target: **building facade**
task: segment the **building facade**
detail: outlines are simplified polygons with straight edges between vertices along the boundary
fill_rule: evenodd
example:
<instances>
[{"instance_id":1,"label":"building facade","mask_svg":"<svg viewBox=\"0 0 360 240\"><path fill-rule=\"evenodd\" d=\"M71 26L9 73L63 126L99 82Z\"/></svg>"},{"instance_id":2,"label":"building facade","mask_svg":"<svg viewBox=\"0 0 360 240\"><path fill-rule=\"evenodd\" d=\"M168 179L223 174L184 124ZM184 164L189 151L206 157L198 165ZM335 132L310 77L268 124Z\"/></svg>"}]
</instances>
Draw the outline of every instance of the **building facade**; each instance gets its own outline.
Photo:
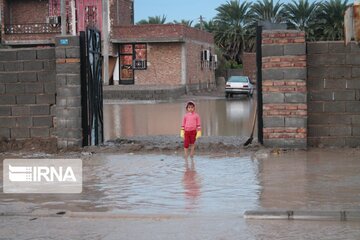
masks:
<instances>
[{"instance_id":1,"label":"building facade","mask_svg":"<svg viewBox=\"0 0 360 240\"><path fill-rule=\"evenodd\" d=\"M1 12L1 41L2 45L13 47L46 46L55 45L55 35L77 35L88 27L98 28L102 33L104 84L165 85L184 85L196 88L209 87L215 83L214 69L216 68L217 58L214 52L213 36L207 32L177 24L152 25L134 26L134 0L111 0L107 1L93 0L0 0Z\"/></svg>"},{"instance_id":2,"label":"building facade","mask_svg":"<svg viewBox=\"0 0 360 240\"><path fill-rule=\"evenodd\" d=\"M216 55L214 55L214 45L212 35L203 31L182 25L172 24L164 25L117 26L113 28L111 43L118 46L119 53L119 66L120 70L118 79L120 84L156 85L187 85L192 88L204 88L209 87L214 84L215 80L214 71L216 67ZM132 61L136 64L131 65Z\"/></svg>"}]
</instances>

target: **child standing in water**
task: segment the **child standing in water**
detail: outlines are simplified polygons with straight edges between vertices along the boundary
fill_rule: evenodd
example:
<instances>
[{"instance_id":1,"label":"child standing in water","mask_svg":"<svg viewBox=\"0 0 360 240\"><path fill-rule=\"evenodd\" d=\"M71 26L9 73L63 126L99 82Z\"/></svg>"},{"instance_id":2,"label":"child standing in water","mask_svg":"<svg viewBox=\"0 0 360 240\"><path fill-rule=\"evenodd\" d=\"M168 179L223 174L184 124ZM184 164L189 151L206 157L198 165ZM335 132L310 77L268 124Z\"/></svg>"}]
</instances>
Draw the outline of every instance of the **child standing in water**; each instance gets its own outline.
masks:
<instances>
[{"instance_id":1,"label":"child standing in water","mask_svg":"<svg viewBox=\"0 0 360 240\"><path fill-rule=\"evenodd\" d=\"M191 159L194 156L195 142L197 138L201 136L201 122L200 117L195 111L195 104L193 101L189 101L186 105L186 110L187 112L183 118L180 134L181 137L184 138L184 153L185 159L188 159L188 150L190 146L190 155Z\"/></svg>"}]
</instances>

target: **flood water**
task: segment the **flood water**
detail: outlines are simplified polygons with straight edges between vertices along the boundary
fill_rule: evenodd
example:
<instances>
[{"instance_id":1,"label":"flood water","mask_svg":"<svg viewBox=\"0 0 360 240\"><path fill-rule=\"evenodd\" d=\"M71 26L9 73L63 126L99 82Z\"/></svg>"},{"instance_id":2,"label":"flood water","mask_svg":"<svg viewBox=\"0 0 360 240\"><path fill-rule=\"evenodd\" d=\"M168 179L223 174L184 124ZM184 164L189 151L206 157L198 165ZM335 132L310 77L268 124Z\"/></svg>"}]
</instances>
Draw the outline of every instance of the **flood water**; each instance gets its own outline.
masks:
<instances>
[{"instance_id":1,"label":"flood water","mask_svg":"<svg viewBox=\"0 0 360 240\"><path fill-rule=\"evenodd\" d=\"M110 140L122 137L162 135L175 135L179 134L182 118L185 113L185 101L168 102L138 101L132 102L116 102L104 104L104 136L105 140ZM205 136L249 136L251 132L253 115L254 117L255 98L249 99L240 97L229 100L216 98L200 99L196 101L196 110L199 114L201 118L202 128L202 134Z\"/></svg>"},{"instance_id":2,"label":"flood water","mask_svg":"<svg viewBox=\"0 0 360 240\"><path fill-rule=\"evenodd\" d=\"M45 208L64 208L74 211L90 211L136 213L170 213L177 214L189 212L211 213L215 212L232 213L236 210L239 215L246 209L258 207L260 188L257 176L257 161L247 157L242 158L234 157L225 158L221 157L198 156L193 160L185 161L181 155L141 155L123 154L121 155L97 155L89 161L83 161L83 192L79 194L43 194L39 195L33 194L0 194L1 208L7 206L11 209L14 204L24 201L28 209Z\"/></svg>"},{"instance_id":3,"label":"flood water","mask_svg":"<svg viewBox=\"0 0 360 240\"><path fill-rule=\"evenodd\" d=\"M195 156L194 161L185 161L180 154L166 155L147 154L143 155L131 154L110 155L106 154L95 155L90 159L83 162L83 192L79 194L0 194L1 210L16 208L18 203L25 208L62 208L77 211L97 211L135 213L184 213L188 211L202 213L237 213L241 215L245 210L264 209L327 210L360 209L360 177L359 173L360 165L360 151L340 151L336 150L318 151L314 150L310 152L292 152L278 155L272 155L264 159L258 159L253 156L225 156L221 155L203 156Z\"/></svg>"},{"instance_id":4,"label":"flood water","mask_svg":"<svg viewBox=\"0 0 360 240\"><path fill-rule=\"evenodd\" d=\"M264 209L333 211L348 210L360 211L360 174L360 151L349 149L317 149L308 151L298 151L278 154L247 156L205 155L195 156L194 161L185 161L180 154L165 155L159 154L97 154L83 161L83 192L79 194L8 194L0 193L0 213L31 212L35 210L50 209L79 212L100 212L125 214L139 214L143 216L150 214L165 214L169 216L182 215L196 217L180 220L176 218L164 221L136 220L121 221L124 231L129 234L140 235L131 239L147 239L147 235L142 235L142 231L133 231L133 224L139 224L138 229L151 225L157 227L153 232L173 232L175 234L162 239L177 239L179 225L185 229L192 229L197 239L342 239L359 239L359 222L287 221L273 221L267 220L259 221L242 219L243 211ZM198 224L196 219L200 219L202 226L213 224L210 230L190 227ZM102 228L89 228L82 231L99 232ZM5 217L2 225L12 229L17 226L6 225ZM219 237L211 238L211 232L216 232ZM102 232L105 237L111 230ZM113 237L112 239L130 239Z\"/></svg>"}]
</instances>

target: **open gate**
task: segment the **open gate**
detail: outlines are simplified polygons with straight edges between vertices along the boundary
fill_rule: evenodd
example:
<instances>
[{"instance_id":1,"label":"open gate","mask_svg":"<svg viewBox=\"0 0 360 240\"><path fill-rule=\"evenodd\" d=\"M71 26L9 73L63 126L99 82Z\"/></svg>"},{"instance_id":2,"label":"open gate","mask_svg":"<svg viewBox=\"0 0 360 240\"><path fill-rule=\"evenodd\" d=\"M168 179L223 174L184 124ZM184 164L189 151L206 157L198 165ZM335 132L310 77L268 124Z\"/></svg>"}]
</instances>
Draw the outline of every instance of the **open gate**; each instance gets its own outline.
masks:
<instances>
[{"instance_id":1,"label":"open gate","mask_svg":"<svg viewBox=\"0 0 360 240\"><path fill-rule=\"evenodd\" d=\"M263 112L262 81L262 33L263 27L259 24L256 29L256 55L257 75L257 108L258 112L257 113L258 118L257 124L258 122L258 142L262 144L263 144L263 120L262 122L263 116Z\"/></svg>"},{"instance_id":2,"label":"open gate","mask_svg":"<svg viewBox=\"0 0 360 240\"><path fill-rule=\"evenodd\" d=\"M82 112L83 143L83 146L96 145L102 143L104 139L103 134L103 104L102 71L102 65L103 59L101 53L101 32L92 28L87 28L85 32L80 32L81 62L81 90Z\"/></svg>"}]
</instances>

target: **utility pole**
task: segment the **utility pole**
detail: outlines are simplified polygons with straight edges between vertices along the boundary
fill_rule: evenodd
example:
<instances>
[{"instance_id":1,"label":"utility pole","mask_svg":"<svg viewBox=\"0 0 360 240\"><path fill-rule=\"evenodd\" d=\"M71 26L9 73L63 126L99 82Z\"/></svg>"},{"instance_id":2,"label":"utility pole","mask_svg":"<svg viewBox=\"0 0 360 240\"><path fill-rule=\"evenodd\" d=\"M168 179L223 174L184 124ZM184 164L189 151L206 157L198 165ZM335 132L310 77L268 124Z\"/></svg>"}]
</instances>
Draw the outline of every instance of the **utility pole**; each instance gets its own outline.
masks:
<instances>
[{"instance_id":1,"label":"utility pole","mask_svg":"<svg viewBox=\"0 0 360 240\"><path fill-rule=\"evenodd\" d=\"M201 14L200 16L200 30L204 30L203 22L203 18Z\"/></svg>"},{"instance_id":2,"label":"utility pole","mask_svg":"<svg viewBox=\"0 0 360 240\"><path fill-rule=\"evenodd\" d=\"M66 0L61 0L60 5L61 24L61 35L66 35Z\"/></svg>"}]
</instances>

